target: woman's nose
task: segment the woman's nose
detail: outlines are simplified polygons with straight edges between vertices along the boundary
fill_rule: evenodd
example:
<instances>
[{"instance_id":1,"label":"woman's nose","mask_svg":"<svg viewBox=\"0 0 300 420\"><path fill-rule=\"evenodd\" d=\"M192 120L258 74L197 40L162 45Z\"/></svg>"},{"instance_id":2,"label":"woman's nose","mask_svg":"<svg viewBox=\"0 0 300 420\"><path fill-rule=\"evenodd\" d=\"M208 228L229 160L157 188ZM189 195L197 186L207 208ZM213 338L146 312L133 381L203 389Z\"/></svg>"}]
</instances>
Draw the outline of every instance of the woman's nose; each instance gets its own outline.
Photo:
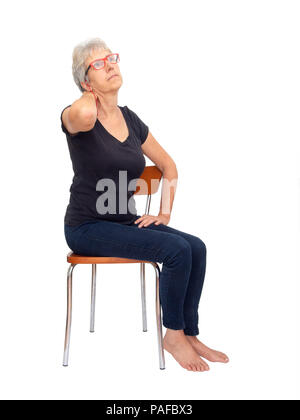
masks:
<instances>
[{"instance_id":1,"label":"woman's nose","mask_svg":"<svg viewBox=\"0 0 300 420\"><path fill-rule=\"evenodd\" d=\"M105 60L106 69L108 70L109 69L113 67L113 65L107 60Z\"/></svg>"}]
</instances>

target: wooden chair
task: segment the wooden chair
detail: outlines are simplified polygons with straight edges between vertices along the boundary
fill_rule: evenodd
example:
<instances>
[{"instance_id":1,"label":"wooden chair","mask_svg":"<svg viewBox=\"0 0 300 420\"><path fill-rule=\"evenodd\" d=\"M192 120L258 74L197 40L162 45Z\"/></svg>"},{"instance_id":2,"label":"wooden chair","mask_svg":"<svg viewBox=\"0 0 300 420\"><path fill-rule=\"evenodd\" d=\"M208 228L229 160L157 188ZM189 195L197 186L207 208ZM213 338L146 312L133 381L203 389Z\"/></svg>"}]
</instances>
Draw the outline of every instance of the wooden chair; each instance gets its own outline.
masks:
<instances>
[{"instance_id":1,"label":"wooden chair","mask_svg":"<svg viewBox=\"0 0 300 420\"><path fill-rule=\"evenodd\" d=\"M72 275L74 267L78 264L92 264L91 302L90 333L94 333L95 317L96 279L96 268L97 264L117 264L140 263L140 269L141 293L142 307L142 314L143 332L147 331L146 297L145 294L145 263L151 264L154 267L156 279L155 297L156 317L159 356L159 365L160 369L165 369L165 363L162 332L161 307L159 292L160 270L158 263L144 260L111 257L107 256L103 257L88 256L84 256L69 252L67 256L67 262L70 263L67 275L67 314L65 338L63 366L68 366L69 356L70 340L72 313ZM159 186L162 176L162 172L155 166L146 166L140 178L137 180L135 194L140 195L147 195L146 207L145 214L149 214L151 200L151 196L158 191Z\"/></svg>"}]
</instances>

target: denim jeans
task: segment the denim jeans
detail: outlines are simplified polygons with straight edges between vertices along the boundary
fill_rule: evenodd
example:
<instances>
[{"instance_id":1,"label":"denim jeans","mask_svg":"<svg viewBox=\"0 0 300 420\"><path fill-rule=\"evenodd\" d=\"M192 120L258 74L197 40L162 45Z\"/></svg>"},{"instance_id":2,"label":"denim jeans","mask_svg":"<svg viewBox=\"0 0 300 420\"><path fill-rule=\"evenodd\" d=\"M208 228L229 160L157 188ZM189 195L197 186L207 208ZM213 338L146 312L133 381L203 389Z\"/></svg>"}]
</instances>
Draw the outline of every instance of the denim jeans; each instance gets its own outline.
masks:
<instances>
[{"instance_id":1,"label":"denim jeans","mask_svg":"<svg viewBox=\"0 0 300 420\"><path fill-rule=\"evenodd\" d=\"M153 223L145 227L138 228L138 223L127 225L110 221L101 220L97 221L88 221L76 226L64 225L65 238L69 247L74 253L86 256L106 256L139 259L163 264L160 275L159 292L162 310L162 324L167 328L178 330L183 329L185 334L194 336L199 334L198 323L198 308L204 281L206 266L206 246L200 238L163 224L156 225ZM142 216L135 215L135 220Z\"/></svg>"}]
</instances>

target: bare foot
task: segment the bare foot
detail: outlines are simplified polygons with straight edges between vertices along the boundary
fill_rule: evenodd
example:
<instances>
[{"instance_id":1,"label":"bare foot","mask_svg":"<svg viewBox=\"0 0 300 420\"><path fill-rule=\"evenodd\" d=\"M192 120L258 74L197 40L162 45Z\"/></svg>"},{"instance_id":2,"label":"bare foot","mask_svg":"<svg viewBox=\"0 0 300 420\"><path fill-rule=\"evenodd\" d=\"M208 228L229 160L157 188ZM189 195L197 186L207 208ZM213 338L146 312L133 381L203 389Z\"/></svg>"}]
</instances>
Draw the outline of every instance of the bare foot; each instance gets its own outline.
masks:
<instances>
[{"instance_id":1,"label":"bare foot","mask_svg":"<svg viewBox=\"0 0 300 420\"><path fill-rule=\"evenodd\" d=\"M187 339L183 331L184 330L172 330L168 329L163 340L163 345L164 349L168 351L182 367L188 370L195 371L208 371L209 367L207 363L199 356Z\"/></svg>"},{"instance_id":2,"label":"bare foot","mask_svg":"<svg viewBox=\"0 0 300 420\"><path fill-rule=\"evenodd\" d=\"M212 362L216 362L227 363L229 362L229 359L227 355L221 352L212 349L208 347L204 344L198 340L196 336L190 336L186 335L186 337L189 342L192 346L195 351L201 356Z\"/></svg>"}]
</instances>

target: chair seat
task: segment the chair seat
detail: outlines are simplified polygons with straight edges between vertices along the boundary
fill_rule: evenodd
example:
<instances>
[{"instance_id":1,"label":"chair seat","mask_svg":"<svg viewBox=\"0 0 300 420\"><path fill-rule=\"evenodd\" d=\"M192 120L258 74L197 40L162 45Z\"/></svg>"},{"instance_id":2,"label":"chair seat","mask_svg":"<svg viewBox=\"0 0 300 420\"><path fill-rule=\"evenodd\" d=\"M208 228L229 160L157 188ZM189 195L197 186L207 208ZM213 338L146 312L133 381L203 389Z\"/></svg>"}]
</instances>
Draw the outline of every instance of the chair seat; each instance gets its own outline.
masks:
<instances>
[{"instance_id":1,"label":"chair seat","mask_svg":"<svg viewBox=\"0 0 300 420\"><path fill-rule=\"evenodd\" d=\"M131 263L151 263L151 261L124 258L114 257L104 256L106 257L85 256L76 254L72 252L69 252L67 256L67 262L75 264L102 264Z\"/></svg>"}]
</instances>

